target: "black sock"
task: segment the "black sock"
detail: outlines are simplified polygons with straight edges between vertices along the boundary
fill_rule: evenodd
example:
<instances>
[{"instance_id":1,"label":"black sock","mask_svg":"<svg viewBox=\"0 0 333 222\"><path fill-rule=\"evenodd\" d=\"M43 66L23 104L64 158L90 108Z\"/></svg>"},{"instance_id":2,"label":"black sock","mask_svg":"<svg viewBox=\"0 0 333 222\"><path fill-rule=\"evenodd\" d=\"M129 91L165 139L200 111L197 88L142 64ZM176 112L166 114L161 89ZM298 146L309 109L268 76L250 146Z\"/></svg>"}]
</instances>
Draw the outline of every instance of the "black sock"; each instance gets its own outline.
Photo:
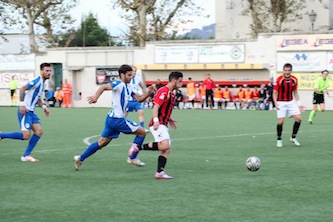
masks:
<instances>
[{"instance_id":1,"label":"black sock","mask_svg":"<svg viewBox=\"0 0 333 222\"><path fill-rule=\"evenodd\" d=\"M278 123L277 128L277 139L280 140L281 140L282 133L283 125L279 125Z\"/></svg>"},{"instance_id":2,"label":"black sock","mask_svg":"<svg viewBox=\"0 0 333 222\"><path fill-rule=\"evenodd\" d=\"M296 135L299 129L301 122L295 122L293 128L292 138L296 138Z\"/></svg>"},{"instance_id":3,"label":"black sock","mask_svg":"<svg viewBox=\"0 0 333 222\"><path fill-rule=\"evenodd\" d=\"M158 150L158 143L157 142L153 142L152 144L152 148L150 148L148 143L146 144L141 145L143 146L138 147L140 151L141 150L150 150L154 151Z\"/></svg>"},{"instance_id":4,"label":"black sock","mask_svg":"<svg viewBox=\"0 0 333 222\"><path fill-rule=\"evenodd\" d=\"M158 159L158 163L157 172L160 172L164 171L164 170L167 160L164 156L159 156Z\"/></svg>"}]
</instances>

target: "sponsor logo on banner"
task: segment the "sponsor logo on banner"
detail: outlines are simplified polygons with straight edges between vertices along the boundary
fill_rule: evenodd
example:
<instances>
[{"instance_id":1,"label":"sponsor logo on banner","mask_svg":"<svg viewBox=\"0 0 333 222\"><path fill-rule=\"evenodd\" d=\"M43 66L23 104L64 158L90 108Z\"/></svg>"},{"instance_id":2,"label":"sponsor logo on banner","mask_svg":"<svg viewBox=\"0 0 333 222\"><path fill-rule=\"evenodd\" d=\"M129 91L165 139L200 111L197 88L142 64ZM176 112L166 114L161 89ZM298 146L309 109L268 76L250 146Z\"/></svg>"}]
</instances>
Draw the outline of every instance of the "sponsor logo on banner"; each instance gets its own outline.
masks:
<instances>
[{"instance_id":1,"label":"sponsor logo on banner","mask_svg":"<svg viewBox=\"0 0 333 222\"><path fill-rule=\"evenodd\" d=\"M280 51L290 51L295 50L293 51L304 50L333 50L333 38L332 34L323 34L321 35L297 35L281 36L277 36L276 38L276 42L277 50Z\"/></svg>"},{"instance_id":2,"label":"sponsor logo on banner","mask_svg":"<svg viewBox=\"0 0 333 222\"><path fill-rule=\"evenodd\" d=\"M302 53L298 52L294 53L290 52L288 53L278 53L277 56L277 70L282 73L284 64L288 63L292 64L294 73L295 72L309 72L320 71L326 69L327 65L326 64L326 53L324 52L312 52Z\"/></svg>"}]
</instances>

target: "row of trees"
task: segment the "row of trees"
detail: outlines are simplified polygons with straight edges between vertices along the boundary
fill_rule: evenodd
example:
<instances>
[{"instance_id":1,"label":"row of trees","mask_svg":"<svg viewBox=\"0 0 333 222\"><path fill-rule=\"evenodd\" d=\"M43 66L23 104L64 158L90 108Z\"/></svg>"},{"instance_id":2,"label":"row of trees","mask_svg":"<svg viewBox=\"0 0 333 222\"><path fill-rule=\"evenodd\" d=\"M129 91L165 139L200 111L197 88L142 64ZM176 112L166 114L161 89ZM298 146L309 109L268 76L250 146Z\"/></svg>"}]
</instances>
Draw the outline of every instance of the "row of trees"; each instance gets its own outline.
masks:
<instances>
[{"instance_id":1,"label":"row of trees","mask_svg":"<svg viewBox=\"0 0 333 222\"><path fill-rule=\"evenodd\" d=\"M38 52L38 47L36 43L36 33L40 34L42 33L44 37L51 46L110 46L119 44L113 40L107 30L99 26L98 22L94 15L90 14L82 20L80 27L76 29L73 25L74 21L70 14L70 10L79 4L79 0L0 0L0 33L5 31L10 27L15 26L24 33L29 33L30 47L32 52ZM135 46L144 46L146 41L155 41L167 39L176 39L180 24L191 22L190 18L194 15L199 16L206 16L198 2L194 0L105 0L110 2L114 9L121 9L120 15L127 21L129 27L129 31L123 35L126 41ZM254 37L260 32L279 32L284 30L283 25L289 22L295 21L301 18L301 13L307 1L317 1L315 0L301 0L297 1L289 0L242 0L243 15L248 16L252 19L251 30ZM320 2L323 0L316 0Z\"/></svg>"}]
</instances>

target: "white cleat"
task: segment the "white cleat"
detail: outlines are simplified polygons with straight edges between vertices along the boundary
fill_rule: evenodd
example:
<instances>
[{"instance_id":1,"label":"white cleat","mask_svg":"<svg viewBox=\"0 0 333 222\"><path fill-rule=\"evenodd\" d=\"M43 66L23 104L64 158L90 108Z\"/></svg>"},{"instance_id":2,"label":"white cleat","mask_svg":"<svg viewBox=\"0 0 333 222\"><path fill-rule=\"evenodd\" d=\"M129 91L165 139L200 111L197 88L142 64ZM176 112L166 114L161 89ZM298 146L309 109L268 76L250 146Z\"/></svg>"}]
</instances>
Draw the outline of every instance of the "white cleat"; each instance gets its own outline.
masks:
<instances>
[{"instance_id":1,"label":"white cleat","mask_svg":"<svg viewBox=\"0 0 333 222\"><path fill-rule=\"evenodd\" d=\"M24 162L39 162L39 160L35 158L30 155L28 156L23 157L25 156L21 156L21 161Z\"/></svg>"},{"instance_id":2,"label":"white cleat","mask_svg":"<svg viewBox=\"0 0 333 222\"><path fill-rule=\"evenodd\" d=\"M279 148L283 147L283 145L282 140L277 140L277 142L276 146Z\"/></svg>"},{"instance_id":3,"label":"white cleat","mask_svg":"<svg viewBox=\"0 0 333 222\"><path fill-rule=\"evenodd\" d=\"M296 146L300 146L301 145L296 138L290 138L290 141Z\"/></svg>"},{"instance_id":4,"label":"white cleat","mask_svg":"<svg viewBox=\"0 0 333 222\"><path fill-rule=\"evenodd\" d=\"M74 166L77 171L79 171L80 168L82 164L82 161L80 159L81 156L77 155L78 156L74 156Z\"/></svg>"},{"instance_id":5,"label":"white cleat","mask_svg":"<svg viewBox=\"0 0 333 222\"><path fill-rule=\"evenodd\" d=\"M141 161L140 160L139 158L131 159L129 156L127 160L128 163L136 166L141 167L145 166L145 163Z\"/></svg>"}]
</instances>

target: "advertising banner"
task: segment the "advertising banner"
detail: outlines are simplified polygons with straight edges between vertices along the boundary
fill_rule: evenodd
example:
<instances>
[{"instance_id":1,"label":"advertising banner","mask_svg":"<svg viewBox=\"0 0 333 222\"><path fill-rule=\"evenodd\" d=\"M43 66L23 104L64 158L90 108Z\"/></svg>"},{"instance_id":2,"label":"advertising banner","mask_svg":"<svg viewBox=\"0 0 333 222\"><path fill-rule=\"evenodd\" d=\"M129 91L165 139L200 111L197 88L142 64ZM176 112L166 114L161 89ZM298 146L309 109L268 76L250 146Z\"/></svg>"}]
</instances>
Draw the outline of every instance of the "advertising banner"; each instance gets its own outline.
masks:
<instances>
[{"instance_id":1,"label":"advertising banner","mask_svg":"<svg viewBox=\"0 0 333 222\"><path fill-rule=\"evenodd\" d=\"M27 83L34 78L34 73L23 73L5 73L7 72L1 73L0 71L0 88L4 88L9 89L9 83L13 75L18 82L19 87L20 87Z\"/></svg>"},{"instance_id":2,"label":"advertising banner","mask_svg":"<svg viewBox=\"0 0 333 222\"><path fill-rule=\"evenodd\" d=\"M97 85L101 85L107 83L109 83L115 80L119 79L119 74L118 72L119 66L111 66L113 67L96 68L96 83Z\"/></svg>"},{"instance_id":3,"label":"advertising banner","mask_svg":"<svg viewBox=\"0 0 333 222\"><path fill-rule=\"evenodd\" d=\"M277 71L282 73L283 69L283 65L287 63L288 63L292 64L294 73L295 72L305 72L320 71L326 69L327 67L326 60L327 62L326 56L326 52L290 52L286 53L278 53L277 56Z\"/></svg>"},{"instance_id":4,"label":"advertising banner","mask_svg":"<svg viewBox=\"0 0 333 222\"><path fill-rule=\"evenodd\" d=\"M0 70L7 70L5 71L14 70L35 70L35 55L33 54L29 54L31 55L0 55Z\"/></svg>"},{"instance_id":5,"label":"advertising banner","mask_svg":"<svg viewBox=\"0 0 333 222\"><path fill-rule=\"evenodd\" d=\"M194 46L155 46L155 64L176 64L183 63L181 64L202 63L206 64L213 63L244 63L245 57L245 46L240 44L236 45L216 45Z\"/></svg>"},{"instance_id":6,"label":"advertising banner","mask_svg":"<svg viewBox=\"0 0 333 222\"><path fill-rule=\"evenodd\" d=\"M310 50L333 50L333 35L331 34L320 34L316 35L286 35L278 36L276 37L277 51L289 51Z\"/></svg>"}]
</instances>

